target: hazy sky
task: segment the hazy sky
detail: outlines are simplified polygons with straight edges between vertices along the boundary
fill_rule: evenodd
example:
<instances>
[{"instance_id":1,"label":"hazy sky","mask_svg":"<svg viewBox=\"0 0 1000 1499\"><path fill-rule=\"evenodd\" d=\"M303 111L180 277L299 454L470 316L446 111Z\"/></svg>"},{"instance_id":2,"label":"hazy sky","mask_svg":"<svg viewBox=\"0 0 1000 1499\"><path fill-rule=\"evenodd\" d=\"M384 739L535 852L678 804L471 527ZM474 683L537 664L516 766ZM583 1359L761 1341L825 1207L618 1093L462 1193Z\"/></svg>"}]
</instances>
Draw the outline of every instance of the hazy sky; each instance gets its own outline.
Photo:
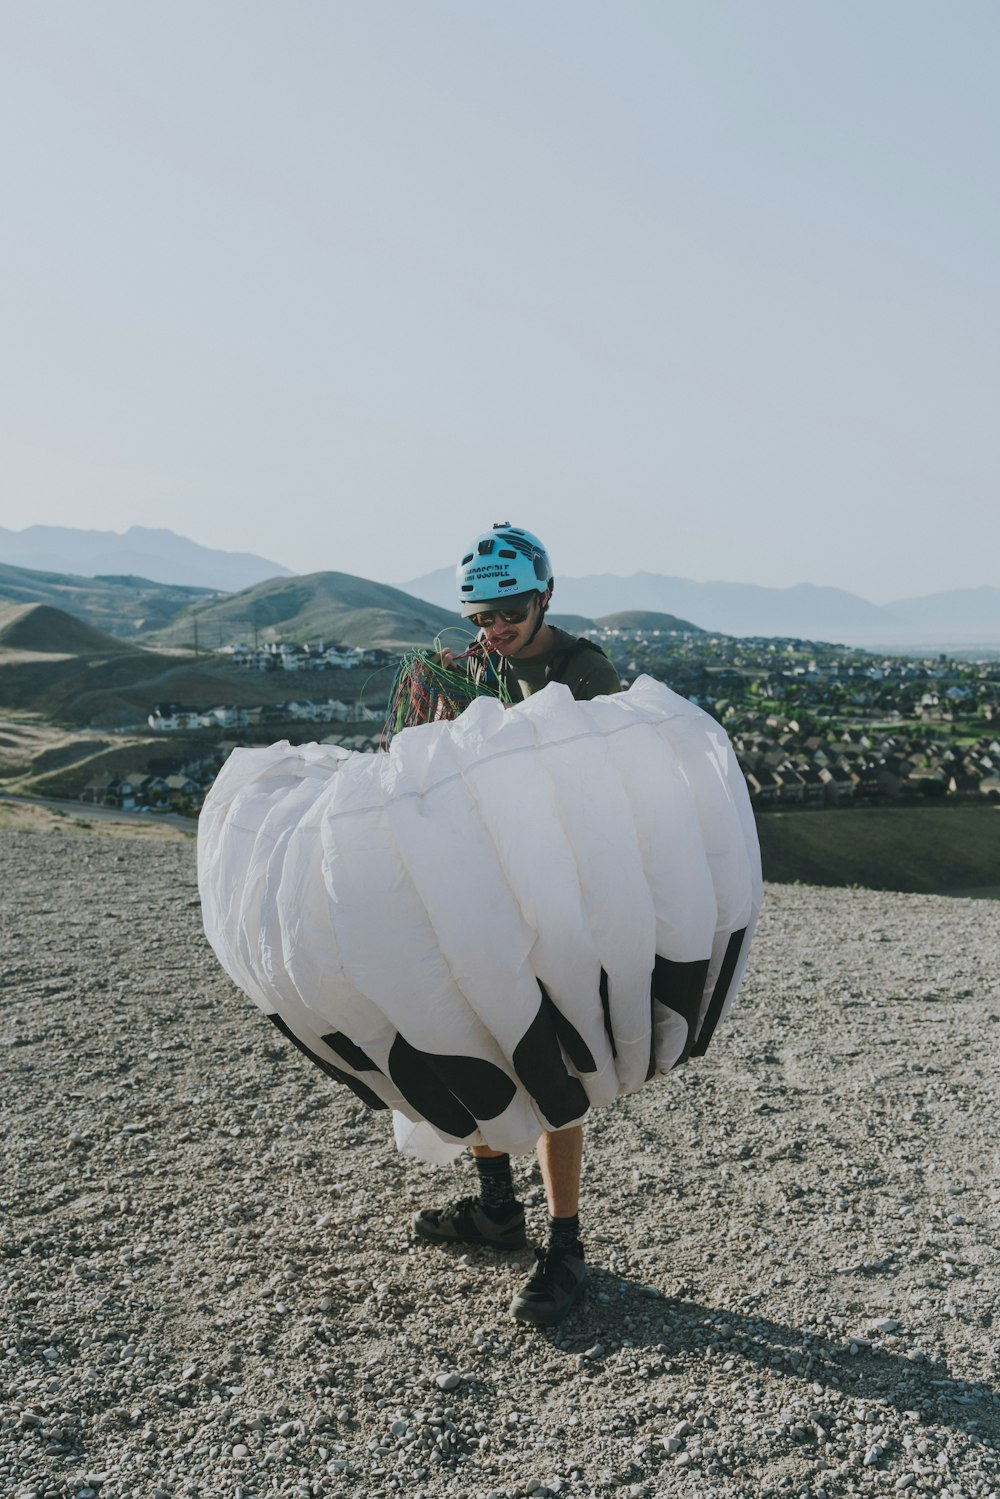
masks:
<instances>
[{"instance_id":1,"label":"hazy sky","mask_svg":"<svg viewBox=\"0 0 1000 1499\"><path fill-rule=\"evenodd\" d=\"M778 585L836 583L876 600L1000 580L1000 104L1000 7L992 0L648 0L209 0L0 0L0 525L167 526L209 545L256 551L303 572L328 567L395 582L452 562L476 530L505 518L540 532L564 574L644 570Z\"/></svg>"}]
</instances>

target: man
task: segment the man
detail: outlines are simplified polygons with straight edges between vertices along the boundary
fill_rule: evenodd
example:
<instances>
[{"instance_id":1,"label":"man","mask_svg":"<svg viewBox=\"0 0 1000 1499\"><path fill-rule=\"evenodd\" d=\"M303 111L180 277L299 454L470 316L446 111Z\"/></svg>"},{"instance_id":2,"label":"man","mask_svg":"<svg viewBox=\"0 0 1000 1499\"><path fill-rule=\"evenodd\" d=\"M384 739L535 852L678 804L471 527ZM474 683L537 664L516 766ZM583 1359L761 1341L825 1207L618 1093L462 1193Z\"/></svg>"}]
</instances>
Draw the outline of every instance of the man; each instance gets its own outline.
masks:
<instances>
[{"instance_id":1,"label":"man","mask_svg":"<svg viewBox=\"0 0 1000 1499\"><path fill-rule=\"evenodd\" d=\"M554 681L563 682L581 701L620 690L621 684L613 664L594 643L572 637L545 620L555 583L543 544L530 533L503 522L477 537L456 568L461 611L479 630L479 647L463 663L477 681L494 686L515 704ZM579 1224L579 1195L583 1142L583 1127L578 1125L541 1135L536 1148L548 1206L548 1239L544 1248L536 1251L535 1271L515 1295L509 1309L517 1320L548 1327L562 1320L584 1292L586 1269ZM527 1243L523 1205L516 1199L509 1155L476 1145L471 1148L478 1176L479 1192L444 1208L420 1210L412 1220L416 1236L435 1243L468 1243L505 1251L520 1249ZM453 652L444 649L440 660L447 667L457 666Z\"/></svg>"}]
</instances>

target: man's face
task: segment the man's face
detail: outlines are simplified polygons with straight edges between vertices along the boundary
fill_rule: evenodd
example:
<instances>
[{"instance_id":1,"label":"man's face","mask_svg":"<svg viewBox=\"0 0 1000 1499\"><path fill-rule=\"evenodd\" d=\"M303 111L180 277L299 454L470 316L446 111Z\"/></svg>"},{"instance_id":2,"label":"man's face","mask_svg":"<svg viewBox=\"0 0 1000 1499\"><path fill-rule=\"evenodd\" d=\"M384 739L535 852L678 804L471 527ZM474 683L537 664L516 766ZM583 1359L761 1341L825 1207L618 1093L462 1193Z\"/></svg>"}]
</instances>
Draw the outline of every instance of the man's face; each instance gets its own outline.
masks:
<instances>
[{"instance_id":1,"label":"man's face","mask_svg":"<svg viewBox=\"0 0 1000 1499\"><path fill-rule=\"evenodd\" d=\"M536 628L541 604L540 597L536 592L526 604L515 605L513 600L508 601L507 613L520 612L526 608L527 612L524 621L504 620L500 611L503 601L498 601L495 611L492 605L482 605L481 616L493 616L488 623L480 627L480 638L484 640L490 650L504 656L517 656L528 644Z\"/></svg>"}]
</instances>

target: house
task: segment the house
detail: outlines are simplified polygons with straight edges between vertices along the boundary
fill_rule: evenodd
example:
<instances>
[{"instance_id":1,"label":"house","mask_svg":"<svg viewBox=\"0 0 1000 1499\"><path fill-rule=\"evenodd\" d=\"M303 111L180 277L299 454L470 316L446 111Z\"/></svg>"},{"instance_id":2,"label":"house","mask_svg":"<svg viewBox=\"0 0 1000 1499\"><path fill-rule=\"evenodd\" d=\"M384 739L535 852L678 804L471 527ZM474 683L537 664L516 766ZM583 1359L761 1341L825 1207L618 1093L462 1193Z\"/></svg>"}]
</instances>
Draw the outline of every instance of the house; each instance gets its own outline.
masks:
<instances>
[{"instance_id":1,"label":"house","mask_svg":"<svg viewBox=\"0 0 1000 1499\"><path fill-rule=\"evenodd\" d=\"M325 650L321 650L320 659L321 664L331 668L350 669L360 664L359 657L362 653L355 648L339 646L329 646Z\"/></svg>"},{"instance_id":2,"label":"house","mask_svg":"<svg viewBox=\"0 0 1000 1499\"><path fill-rule=\"evenodd\" d=\"M834 760L834 753L829 745L820 736L810 736L804 742L804 749L810 756L814 764L821 768L832 764Z\"/></svg>"},{"instance_id":3,"label":"house","mask_svg":"<svg viewBox=\"0 0 1000 1499\"><path fill-rule=\"evenodd\" d=\"M978 798L982 779L980 775L964 771L957 771L950 776L947 782L947 790L949 795L961 800L973 800Z\"/></svg>"},{"instance_id":4,"label":"house","mask_svg":"<svg viewBox=\"0 0 1000 1499\"><path fill-rule=\"evenodd\" d=\"M894 800L899 797L905 778L890 768L884 761L875 768L874 776L879 793L890 799Z\"/></svg>"},{"instance_id":5,"label":"house","mask_svg":"<svg viewBox=\"0 0 1000 1499\"><path fill-rule=\"evenodd\" d=\"M278 658L278 666L287 671L294 671L308 668L312 664L305 647L295 644L286 644L282 643L274 646L272 650Z\"/></svg>"},{"instance_id":6,"label":"house","mask_svg":"<svg viewBox=\"0 0 1000 1499\"><path fill-rule=\"evenodd\" d=\"M151 729L158 731L174 731L200 727L200 722L202 710L175 703L156 703L147 721Z\"/></svg>"},{"instance_id":7,"label":"house","mask_svg":"<svg viewBox=\"0 0 1000 1499\"><path fill-rule=\"evenodd\" d=\"M227 728L243 726L246 722L246 710L235 705L218 705L208 710L202 717L206 727L220 727Z\"/></svg>"},{"instance_id":8,"label":"house","mask_svg":"<svg viewBox=\"0 0 1000 1499\"><path fill-rule=\"evenodd\" d=\"M853 800L855 792L855 786L854 781L850 773L838 765L820 767L819 776L823 783L826 800L836 805Z\"/></svg>"},{"instance_id":9,"label":"house","mask_svg":"<svg viewBox=\"0 0 1000 1499\"><path fill-rule=\"evenodd\" d=\"M125 810L131 810L145 802L145 784L150 778L146 772L134 772L122 774L118 779L116 791L118 804Z\"/></svg>"},{"instance_id":10,"label":"house","mask_svg":"<svg viewBox=\"0 0 1000 1499\"><path fill-rule=\"evenodd\" d=\"M81 800L92 804L101 805L113 804L117 799L118 778L112 775L104 775L90 778L80 795Z\"/></svg>"},{"instance_id":11,"label":"house","mask_svg":"<svg viewBox=\"0 0 1000 1499\"><path fill-rule=\"evenodd\" d=\"M778 792L778 798L782 804L803 805L806 800L806 783L803 774L790 766L784 766L778 774L779 787Z\"/></svg>"},{"instance_id":12,"label":"house","mask_svg":"<svg viewBox=\"0 0 1000 1499\"><path fill-rule=\"evenodd\" d=\"M904 794L930 799L943 797L947 792L947 785L943 773L934 768L919 767L910 773L901 789Z\"/></svg>"},{"instance_id":13,"label":"house","mask_svg":"<svg viewBox=\"0 0 1000 1499\"><path fill-rule=\"evenodd\" d=\"M855 797L867 801L880 800L883 796L898 794L898 782L894 790L883 783L882 777L884 773L876 763L869 761L863 761L852 772L855 789Z\"/></svg>"},{"instance_id":14,"label":"house","mask_svg":"<svg viewBox=\"0 0 1000 1499\"><path fill-rule=\"evenodd\" d=\"M180 773L169 775L165 781L165 787L170 800L175 804L182 801L192 801L199 804L201 800L201 786L189 776Z\"/></svg>"},{"instance_id":15,"label":"house","mask_svg":"<svg viewBox=\"0 0 1000 1499\"><path fill-rule=\"evenodd\" d=\"M746 779L751 799L763 806L772 805L776 800L778 788L778 783L773 771L759 765Z\"/></svg>"}]
</instances>

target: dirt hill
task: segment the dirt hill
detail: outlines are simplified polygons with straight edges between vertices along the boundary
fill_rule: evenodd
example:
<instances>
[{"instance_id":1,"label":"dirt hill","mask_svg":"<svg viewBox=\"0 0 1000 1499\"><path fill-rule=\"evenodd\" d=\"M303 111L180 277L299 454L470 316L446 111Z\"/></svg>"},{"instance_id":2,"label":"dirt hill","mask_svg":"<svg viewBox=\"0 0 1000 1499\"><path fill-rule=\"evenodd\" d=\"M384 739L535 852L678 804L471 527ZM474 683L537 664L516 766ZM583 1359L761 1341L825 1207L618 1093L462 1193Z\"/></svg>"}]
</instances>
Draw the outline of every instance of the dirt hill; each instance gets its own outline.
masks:
<instances>
[{"instance_id":1,"label":"dirt hill","mask_svg":"<svg viewBox=\"0 0 1000 1499\"><path fill-rule=\"evenodd\" d=\"M0 605L48 604L113 635L129 639L142 637L157 628L161 628L177 613L208 593L205 589L156 583L144 578L130 575L105 576L93 578L48 571L39 571L0 563Z\"/></svg>"},{"instance_id":2,"label":"dirt hill","mask_svg":"<svg viewBox=\"0 0 1000 1499\"><path fill-rule=\"evenodd\" d=\"M106 633L58 608L43 604L0 607L0 649L47 654L80 655L98 653L136 653L140 648Z\"/></svg>"},{"instance_id":3,"label":"dirt hill","mask_svg":"<svg viewBox=\"0 0 1000 1499\"><path fill-rule=\"evenodd\" d=\"M221 644L279 639L290 642L318 641L392 650L430 643L440 630L457 630L456 639L469 634L455 613L443 610L392 587L340 572L323 572L291 578L275 578L235 594L195 603L153 636L159 644L193 645L196 631L201 645L216 650Z\"/></svg>"},{"instance_id":4,"label":"dirt hill","mask_svg":"<svg viewBox=\"0 0 1000 1499\"><path fill-rule=\"evenodd\" d=\"M690 622L668 613L662 613L654 611L633 610L619 612L603 616L596 622L604 628L669 632L676 631L705 635L706 631Z\"/></svg>"}]
</instances>

